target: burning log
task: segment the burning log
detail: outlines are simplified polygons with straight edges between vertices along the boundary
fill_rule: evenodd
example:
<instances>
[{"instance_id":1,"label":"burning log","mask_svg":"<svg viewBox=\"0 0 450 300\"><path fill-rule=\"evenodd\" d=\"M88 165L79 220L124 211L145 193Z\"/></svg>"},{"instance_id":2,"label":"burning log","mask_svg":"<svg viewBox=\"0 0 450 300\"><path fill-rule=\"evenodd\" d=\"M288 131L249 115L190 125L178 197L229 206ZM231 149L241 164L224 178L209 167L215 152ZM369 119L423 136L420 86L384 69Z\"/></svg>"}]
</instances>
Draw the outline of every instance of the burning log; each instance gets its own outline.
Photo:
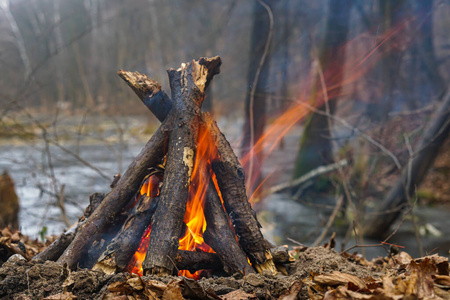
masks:
<instances>
[{"instance_id":1,"label":"burning log","mask_svg":"<svg viewBox=\"0 0 450 300\"><path fill-rule=\"evenodd\" d=\"M233 216L232 220L237 233L245 237L239 240L243 243L244 250L252 257L256 257L259 259L251 259L257 266L261 265L260 271L269 268L272 272L276 272L275 267L270 261L270 253L263 240L259 225L248 201L245 192L244 180L238 183L242 187L237 192L241 192L237 201L233 201L236 193L233 192L227 193L227 198L223 201L230 200L227 212ZM224 212L219 212L217 205L213 204L218 197L213 185L209 184L207 191L207 200L205 206L205 212L208 208L216 213L206 213L205 217L210 218L212 214L217 220L207 220L207 224L216 224L214 229L209 228L205 234L205 238L209 239L208 243L216 252L221 253L220 257L227 273L231 274L235 272L247 273L251 270L241 249L236 243L234 238L229 231L229 225L226 218L222 220L221 216ZM119 75L131 87L146 106L157 116L160 110L155 111L155 107L154 103L158 101L152 99L152 95L160 95L157 97L165 99L163 111L167 111L167 107L172 107L168 103L170 99L161 89L160 85L154 81L147 78L147 76L134 72L119 71ZM243 170L231 147L209 114L201 114L201 126L204 126L213 131L214 141L220 152L232 163L227 165L235 166L241 171L243 177ZM264 267L263 263L267 260L265 258L269 258L268 267ZM246 236L251 236L249 243L245 242ZM228 174L235 175L228 169ZM221 204L219 209L223 211ZM252 248L251 243L254 243ZM238 205L242 203L245 205Z\"/></svg>"},{"instance_id":2,"label":"burning log","mask_svg":"<svg viewBox=\"0 0 450 300\"><path fill-rule=\"evenodd\" d=\"M179 70L168 70L173 100L162 91L159 84L138 73L119 71L119 75L127 82L147 107L163 122L161 126L122 176L111 186L112 190L96 208L90 210L84 221L80 222L74 234L60 239L59 253L65 248L58 260L72 268L79 264L99 268L109 273L126 270L138 273L164 275L173 274L173 268L195 272L200 269L213 269L220 272L248 274L255 271L248 262L247 256L257 271L269 270L276 273L269 246L264 240L256 216L249 203L245 191L243 170L231 147L209 114L200 112L205 90L215 74L219 73L220 57L184 63ZM164 160L165 164L164 174L147 172ZM159 184L162 179L161 190Z\"/></svg>"},{"instance_id":3,"label":"burning log","mask_svg":"<svg viewBox=\"0 0 450 300\"><path fill-rule=\"evenodd\" d=\"M173 108L171 112L175 117L173 129L170 135L166 166L159 204L152 222L152 232L150 236L150 242L143 265L144 274L171 275L173 270L173 259L178 250L180 237L186 208L191 177L194 165L195 147L198 129L198 118L206 87L214 75L218 73L221 59L217 57L209 60L203 59L186 64L177 70L169 70L169 79L171 86L173 101Z\"/></svg>"},{"instance_id":4,"label":"burning log","mask_svg":"<svg viewBox=\"0 0 450 300\"><path fill-rule=\"evenodd\" d=\"M245 188L245 173L230 145L219 129L216 123L208 113L202 113L202 123L210 127L211 134L218 149L219 159L213 161L212 166L213 170L217 177L217 181L224 201L224 206L231 219L239 239L239 243L247 254L259 273L266 269L270 270L273 274L277 272L268 246L265 242L260 229L261 226L257 220L256 215L248 201Z\"/></svg>"},{"instance_id":5,"label":"burning log","mask_svg":"<svg viewBox=\"0 0 450 300\"><path fill-rule=\"evenodd\" d=\"M117 217L123 209L133 197L136 191L147 174L149 168L158 164L164 155L164 149L171 123L168 118L160 127L130 165L127 170L119 180L114 188L105 198L99 206L87 220L83 228L79 231L74 239L61 256L59 257L58 262L67 264L70 268L74 268L85 252L87 246L92 244L107 227L116 221Z\"/></svg>"},{"instance_id":6,"label":"burning log","mask_svg":"<svg viewBox=\"0 0 450 300\"><path fill-rule=\"evenodd\" d=\"M211 179L208 187L205 206L205 216L207 224L206 230L204 233L204 238L207 244L212 247L217 254L224 267L225 273L232 274L238 272L243 274L254 273L254 271L248 263L245 255L240 247L237 243L232 232L227 218L223 209L222 204L216 190L215 190L213 181Z\"/></svg>"},{"instance_id":7,"label":"burning log","mask_svg":"<svg viewBox=\"0 0 450 300\"><path fill-rule=\"evenodd\" d=\"M177 269L182 270L187 270L192 273L193 273L199 270L210 269L219 272L223 272L223 267L219 258L217 254L214 253L198 252L182 250L178 250L177 254L174 259L175 264L176 262Z\"/></svg>"},{"instance_id":8,"label":"burning log","mask_svg":"<svg viewBox=\"0 0 450 300\"><path fill-rule=\"evenodd\" d=\"M136 251L146 230L151 222L151 219L156 209L159 198L152 198L146 195L142 195L132 213L128 217L120 231L107 247L103 254L99 258L95 268L103 269L102 265L104 260L111 261L107 263L109 269L113 265L112 261L114 261L114 270L125 270L133 255Z\"/></svg>"}]
</instances>

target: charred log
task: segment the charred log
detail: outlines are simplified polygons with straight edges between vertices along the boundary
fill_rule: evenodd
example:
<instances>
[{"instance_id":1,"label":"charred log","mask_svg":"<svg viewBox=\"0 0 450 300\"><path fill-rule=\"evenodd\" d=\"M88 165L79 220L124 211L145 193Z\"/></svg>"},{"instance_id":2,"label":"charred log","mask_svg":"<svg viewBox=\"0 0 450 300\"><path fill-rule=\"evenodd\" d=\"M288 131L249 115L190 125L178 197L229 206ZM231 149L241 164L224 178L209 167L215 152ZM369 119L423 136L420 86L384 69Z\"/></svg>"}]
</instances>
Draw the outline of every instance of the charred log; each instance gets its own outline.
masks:
<instances>
[{"instance_id":1,"label":"charred log","mask_svg":"<svg viewBox=\"0 0 450 300\"><path fill-rule=\"evenodd\" d=\"M168 71L172 91L173 105L171 113L174 117L173 129L170 135L166 166L159 204L152 222L152 232L150 238L150 242L143 265L144 274L171 275L173 268L172 261L177 252L186 206L195 153L195 145L197 140L198 124L198 117L200 113L200 107L204 97L204 92L212 77L219 72L220 58L216 57L212 59L202 59L185 64L178 70L172 69Z\"/></svg>"},{"instance_id":2,"label":"charred log","mask_svg":"<svg viewBox=\"0 0 450 300\"><path fill-rule=\"evenodd\" d=\"M254 272L253 268L249 265L246 257L241 248L236 241L234 234L231 230L230 225L223 209L221 201L214 186L212 179L210 182L207 191L205 206L205 217L207 225L204 235L205 242L217 253L219 258L223 265L225 272L231 275L238 272L244 275Z\"/></svg>"},{"instance_id":3,"label":"charred log","mask_svg":"<svg viewBox=\"0 0 450 300\"><path fill-rule=\"evenodd\" d=\"M271 272L276 273L275 267L272 261L272 257L260 230L261 226L257 220L256 215L248 201L245 188L245 175L242 167L228 142L219 129L216 123L208 113L202 113L202 124L209 127L214 141L218 149L219 159L212 162L212 168L217 177L217 181L224 201L224 206L231 219L239 239L240 244L259 273L264 269L269 269Z\"/></svg>"},{"instance_id":4,"label":"charred log","mask_svg":"<svg viewBox=\"0 0 450 300\"><path fill-rule=\"evenodd\" d=\"M177 254L175 257L174 261L176 264L177 269L182 270L187 270L192 273L193 273L199 270L209 269L221 272L223 271L223 266L217 254L213 253L200 252L190 251L178 250Z\"/></svg>"},{"instance_id":5,"label":"charred log","mask_svg":"<svg viewBox=\"0 0 450 300\"><path fill-rule=\"evenodd\" d=\"M127 170L119 180L114 188L105 198L100 205L87 220L85 225L78 233L72 242L60 257L57 262L65 263L71 268L76 266L88 245L91 245L108 226L115 222L116 218L127 204L131 200L146 174L149 168L158 164L165 153L165 146L171 124L170 120L166 120L160 127L130 165Z\"/></svg>"},{"instance_id":6,"label":"charred log","mask_svg":"<svg viewBox=\"0 0 450 300\"><path fill-rule=\"evenodd\" d=\"M119 232L111 242L98 260L99 264L106 259L114 259L116 268L121 271L125 270L132 257L138 248L142 238L151 221L152 216L156 210L158 198L153 198L143 195L140 198L138 203L131 214L130 214Z\"/></svg>"},{"instance_id":7,"label":"charred log","mask_svg":"<svg viewBox=\"0 0 450 300\"><path fill-rule=\"evenodd\" d=\"M227 202L225 207L232 220L239 238L239 242L244 250L250 257L253 264L266 266L263 264L268 260L268 268L275 273L275 268L270 260L271 256L267 245L265 245L262 235L260 231L260 226L246 196L245 186L244 171L227 140L220 131L210 115L204 112L200 116L201 124L209 124L206 126L211 126L211 131L215 140L222 160L215 162L216 170L230 177L235 177L230 180L225 179L220 181L227 197L223 200ZM123 71L118 75L125 80L132 88L147 107L151 111L156 115L160 113L157 107L151 103L159 100L153 100L150 95L157 95L162 92L163 96L157 96L164 99L164 107L173 107L170 103L170 99L165 93L160 90L160 85L147 78L145 75Z\"/></svg>"},{"instance_id":8,"label":"charred log","mask_svg":"<svg viewBox=\"0 0 450 300\"><path fill-rule=\"evenodd\" d=\"M169 113L172 108L172 104L171 100L168 95L161 90L161 85L157 82L148 78L145 74L141 74L138 72L131 72L120 70L118 74L132 89L137 95L148 109L162 122L165 120Z\"/></svg>"},{"instance_id":9,"label":"charred log","mask_svg":"<svg viewBox=\"0 0 450 300\"><path fill-rule=\"evenodd\" d=\"M33 257L33 260L37 260L46 261L46 260L55 261L59 258L66 249L72 242L75 237L76 233L85 225L86 220L101 203L105 197L105 194L101 193L95 193L90 196L90 203L84 212L83 216L81 217L76 225L76 227L64 233L56 240L49 246L43 251Z\"/></svg>"}]
</instances>

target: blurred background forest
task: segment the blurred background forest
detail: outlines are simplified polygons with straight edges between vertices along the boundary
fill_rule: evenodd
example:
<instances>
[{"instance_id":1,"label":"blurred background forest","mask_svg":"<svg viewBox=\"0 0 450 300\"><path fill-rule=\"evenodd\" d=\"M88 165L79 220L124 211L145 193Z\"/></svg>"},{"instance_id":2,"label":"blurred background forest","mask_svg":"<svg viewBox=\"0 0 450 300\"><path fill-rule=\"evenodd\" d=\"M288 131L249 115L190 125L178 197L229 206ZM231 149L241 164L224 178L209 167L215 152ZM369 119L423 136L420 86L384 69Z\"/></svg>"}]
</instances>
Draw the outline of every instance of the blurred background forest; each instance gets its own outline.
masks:
<instances>
[{"instance_id":1,"label":"blurred background forest","mask_svg":"<svg viewBox=\"0 0 450 300\"><path fill-rule=\"evenodd\" d=\"M180 63L206 56L221 56L223 63L220 74L209 89L203 108L212 112L246 168L248 190L268 238L277 243L286 242L288 238L304 243L320 243L335 230L346 244L363 242L364 224L369 224L368 236L386 236L400 224L396 242L408 246L413 254L438 248L441 253L448 254L450 239L448 214L450 209L449 99L450 59L450 0L316 0L133 0L0 0L0 167L9 173L2 178L2 185L10 187L12 177L20 204L19 225L23 232L34 236L59 233L77 220L93 192L107 192L113 175L123 172L160 123L140 102L131 90L117 75L118 70L138 71L161 83L164 90L169 91L166 69L179 67ZM2 204L15 197L8 191L2 192ZM14 204L1 209L8 215L17 210Z\"/></svg>"}]
</instances>

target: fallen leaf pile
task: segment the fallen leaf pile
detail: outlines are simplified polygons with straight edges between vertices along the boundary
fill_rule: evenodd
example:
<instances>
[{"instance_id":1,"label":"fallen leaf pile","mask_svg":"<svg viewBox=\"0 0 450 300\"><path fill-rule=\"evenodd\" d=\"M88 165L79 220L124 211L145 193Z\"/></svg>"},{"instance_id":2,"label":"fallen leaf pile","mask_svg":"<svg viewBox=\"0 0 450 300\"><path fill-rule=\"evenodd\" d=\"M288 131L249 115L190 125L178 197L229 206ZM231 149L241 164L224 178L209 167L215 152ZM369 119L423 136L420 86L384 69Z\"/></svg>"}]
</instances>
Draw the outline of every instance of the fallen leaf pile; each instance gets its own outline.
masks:
<instances>
[{"instance_id":1,"label":"fallen leaf pile","mask_svg":"<svg viewBox=\"0 0 450 300\"><path fill-rule=\"evenodd\" d=\"M309 278L304 280L308 290L308 294L311 299L352 299L377 300L384 299L388 300L413 299L450 299L450 282L448 258L443 257L436 255L428 256L417 259L412 259L406 252L402 252L389 259L385 259L383 264L376 260L372 261L382 271L379 278L370 277L366 278L359 278L353 275L343 273L335 271L330 274L311 274Z\"/></svg>"},{"instance_id":2,"label":"fallen leaf pile","mask_svg":"<svg viewBox=\"0 0 450 300\"><path fill-rule=\"evenodd\" d=\"M56 237L49 237L47 243L40 242L36 240L32 240L27 236L22 235L20 231L6 227L0 231L0 261L3 262L7 260L11 256L15 254L19 254L26 258L26 259L30 259L37 254L46 248Z\"/></svg>"}]
</instances>

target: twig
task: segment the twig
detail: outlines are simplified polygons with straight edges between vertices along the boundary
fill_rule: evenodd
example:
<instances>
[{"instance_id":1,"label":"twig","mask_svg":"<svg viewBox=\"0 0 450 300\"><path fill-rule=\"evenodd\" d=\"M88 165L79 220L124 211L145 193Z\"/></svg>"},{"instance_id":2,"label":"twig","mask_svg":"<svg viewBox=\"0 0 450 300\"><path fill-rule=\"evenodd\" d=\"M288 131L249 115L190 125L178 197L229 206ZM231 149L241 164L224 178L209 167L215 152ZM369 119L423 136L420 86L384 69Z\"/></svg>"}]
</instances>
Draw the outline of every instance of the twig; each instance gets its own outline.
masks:
<instances>
[{"instance_id":1,"label":"twig","mask_svg":"<svg viewBox=\"0 0 450 300\"><path fill-rule=\"evenodd\" d=\"M335 147L338 147L337 143L334 136L332 124L330 117L331 113L330 114L328 91L326 85L325 79L320 61L321 60L317 59L318 65L318 71L325 102L325 106L327 117L327 122L330 135L333 143ZM354 216L354 220L356 220L356 227L358 227L358 234L362 234L363 231L361 227L361 224L358 219L359 213L353 202L351 194L348 187L347 180L342 167L338 165L338 171L342 181L342 187L343 185L345 195L347 199L347 203L349 204L353 211ZM355 239L357 235L357 233L355 230Z\"/></svg>"},{"instance_id":2,"label":"twig","mask_svg":"<svg viewBox=\"0 0 450 300\"><path fill-rule=\"evenodd\" d=\"M424 252L421 240L419 234L419 232L415 214L414 210L415 202L412 201L409 191L411 185L412 171L412 160L413 162L412 156L414 153L408 137L405 133L403 136L405 141L406 146L408 150L410 157L408 160L407 169L407 177L406 184L404 187L405 191L405 195L407 199L408 205L409 203L411 213L412 221L414 229L415 236L419 250L420 257L424 255ZM417 201L417 196L416 199Z\"/></svg>"},{"instance_id":3,"label":"twig","mask_svg":"<svg viewBox=\"0 0 450 300\"><path fill-rule=\"evenodd\" d=\"M254 134L254 116L253 112L254 102L255 93L261 71L269 51L273 30L273 14L271 8L262 0L256 0L266 9L269 19L269 30L263 54L259 63L252 85L249 102L250 140L250 144L249 157L250 157L247 181L247 187L251 187L253 172L253 155L255 139Z\"/></svg>"},{"instance_id":4,"label":"twig","mask_svg":"<svg viewBox=\"0 0 450 300\"><path fill-rule=\"evenodd\" d=\"M389 253L385 247L385 246L387 243L387 241L391 239L397 232L403 223L406 218L406 217L410 211L411 207L403 216L401 221L397 226L395 230L386 238L380 243L379 244L365 245L360 245L357 243L354 245L341 251L340 254L342 254L351 250L358 247L364 248L365 247L382 247L385 251Z\"/></svg>"},{"instance_id":5,"label":"twig","mask_svg":"<svg viewBox=\"0 0 450 300\"><path fill-rule=\"evenodd\" d=\"M96 172L103 178L109 182L111 180L110 176L107 175L102 171L98 168L94 166L85 160L77 154L55 141L49 140L49 142L57 147L66 153L72 156L86 166L90 168Z\"/></svg>"},{"instance_id":6,"label":"twig","mask_svg":"<svg viewBox=\"0 0 450 300\"><path fill-rule=\"evenodd\" d=\"M381 150L384 153L391 158L398 169L401 169L401 165L397 157L390 151L380 143L375 140L371 137L357 128L351 125L345 120L332 114L330 114L325 111L320 110L309 104L303 101L299 102L298 99L290 97L284 97L284 99L289 99L305 107L311 111L318 114L322 115L327 116L333 120L336 121L345 127L351 130L365 139L370 143ZM281 97L273 96L276 98L280 98Z\"/></svg>"},{"instance_id":7,"label":"twig","mask_svg":"<svg viewBox=\"0 0 450 300\"><path fill-rule=\"evenodd\" d=\"M291 238L287 237L287 241L288 240L293 243L300 246L307 247L305 245Z\"/></svg>"},{"instance_id":8,"label":"twig","mask_svg":"<svg viewBox=\"0 0 450 300\"><path fill-rule=\"evenodd\" d=\"M348 160L344 159L338 162L324 166L321 166L312 170L300 177L290 182L284 183L279 184L271 187L263 192L263 196L265 196L283 191L290 188L294 188L316 177L336 170L340 167L348 166Z\"/></svg>"},{"instance_id":9,"label":"twig","mask_svg":"<svg viewBox=\"0 0 450 300\"><path fill-rule=\"evenodd\" d=\"M62 184L61 187L57 203L57 206L60 208L61 212L61 216L63 221L67 227L70 227L71 224L70 223L66 212L64 200L65 200L64 194L65 186L66 185Z\"/></svg>"},{"instance_id":10,"label":"twig","mask_svg":"<svg viewBox=\"0 0 450 300\"><path fill-rule=\"evenodd\" d=\"M320 235L315 241L312 245L312 247L315 247L319 245L325 237L329 230L333 224L337 214L341 207L343 203L344 197L342 196L340 196L332 213L328 220L328 221L325 228L323 230Z\"/></svg>"}]
</instances>

